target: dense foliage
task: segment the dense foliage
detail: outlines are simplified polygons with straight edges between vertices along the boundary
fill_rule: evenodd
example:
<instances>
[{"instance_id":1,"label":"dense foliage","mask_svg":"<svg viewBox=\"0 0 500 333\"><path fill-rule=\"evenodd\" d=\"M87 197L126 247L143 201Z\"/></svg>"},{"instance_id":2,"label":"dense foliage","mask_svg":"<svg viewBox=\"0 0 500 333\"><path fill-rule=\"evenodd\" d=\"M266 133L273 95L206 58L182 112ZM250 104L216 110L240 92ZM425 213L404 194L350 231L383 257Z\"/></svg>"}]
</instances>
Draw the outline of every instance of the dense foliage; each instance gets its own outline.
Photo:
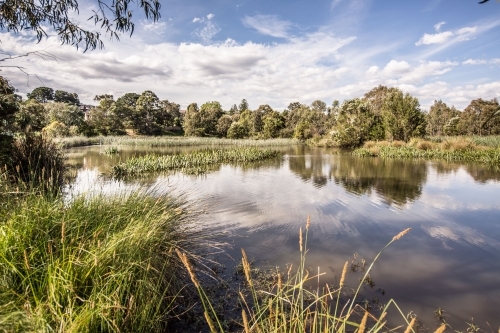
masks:
<instances>
[{"instance_id":1,"label":"dense foliage","mask_svg":"<svg viewBox=\"0 0 500 333\"><path fill-rule=\"evenodd\" d=\"M127 93L116 99L111 95L97 95L94 100L99 105L93 106L80 104L77 94L45 87L38 87L28 94L28 100L24 101L14 93L15 89L2 77L0 100L3 133L15 133L42 132L51 137L107 135L123 135L129 133L144 135L181 135L197 137L216 137L234 139L252 138L257 139L284 138L326 140L336 146L348 148L357 147L370 140L398 140L407 142L412 138L446 135L500 135L500 105L496 99L490 100L476 99L463 111L450 107L440 100L435 102L427 113L422 110L417 98L395 87L377 86L360 98L345 100L342 104L335 100L330 106L320 100L313 101L310 106L294 101L284 110L274 110L270 105L264 104L252 111L246 99L226 110L216 101L207 102L200 106L194 102L184 111L180 109L180 105L168 100L161 100L153 91L147 90L141 94Z\"/></svg>"}]
</instances>

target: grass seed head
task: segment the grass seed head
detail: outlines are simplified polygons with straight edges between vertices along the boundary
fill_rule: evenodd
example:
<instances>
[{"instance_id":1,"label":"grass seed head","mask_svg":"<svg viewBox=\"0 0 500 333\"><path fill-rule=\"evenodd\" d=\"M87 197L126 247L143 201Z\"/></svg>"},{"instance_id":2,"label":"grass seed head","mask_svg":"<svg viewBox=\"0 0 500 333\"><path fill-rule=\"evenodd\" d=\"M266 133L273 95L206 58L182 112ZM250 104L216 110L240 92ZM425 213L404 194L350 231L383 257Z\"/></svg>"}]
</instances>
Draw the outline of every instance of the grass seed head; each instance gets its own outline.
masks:
<instances>
[{"instance_id":1,"label":"grass seed head","mask_svg":"<svg viewBox=\"0 0 500 333\"><path fill-rule=\"evenodd\" d=\"M408 228L404 230L400 232L400 233L393 237L393 241L399 240L401 238L408 233L411 229L412 228Z\"/></svg>"}]
</instances>

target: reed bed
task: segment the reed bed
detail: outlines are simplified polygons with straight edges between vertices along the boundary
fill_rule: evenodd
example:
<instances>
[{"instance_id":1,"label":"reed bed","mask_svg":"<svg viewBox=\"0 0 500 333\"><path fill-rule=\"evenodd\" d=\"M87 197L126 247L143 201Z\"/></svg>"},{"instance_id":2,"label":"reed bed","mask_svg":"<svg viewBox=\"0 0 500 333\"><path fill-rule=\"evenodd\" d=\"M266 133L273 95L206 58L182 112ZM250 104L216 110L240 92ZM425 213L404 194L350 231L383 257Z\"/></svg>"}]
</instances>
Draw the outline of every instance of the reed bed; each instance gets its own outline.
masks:
<instances>
[{"instance_id":1,"label":"reed bed","mask_svg":"<svg viewBox=\"0 0 500 333\"><path fill-rule=\"evenodd\" d=\"M120 177L132 175L138 175L148 173L163 172L171 170L179 170L185 173L192 174L203 173L206 167L211 165L223 163L249 163L278 157L282 154L275 150L268 149L248 148L238 148L226 150L218 149L179 155L165 155L161 156L153 155L148 155L141 157L132 158L120 164L113 166L112 171L112 175L116 177Z\"/></svg>"},{"instance_id":2,"label":"reed bed","mask_svg":"<svg viewBox=\"0 0 500 333\"><path fill-rule=\"evenodd\" d=\"M452 142L469 141L474 143L475 145L488 147L493 148L500 148L500 135L493 135L491 136L439 136L429 137L428 140L434 142L440 143L445 141Z\"/></svg>"},{"instance_id":3,"label":"reed bed","mask_svg":"<svg viewBox=\"0 0 500 333\"><path fill-rule=\"evenodd\" d=\"M191 146L202 146L217 147L224 146L247 147L290 146L300 144L299 140L293 139L269 139L265 140L245 139L206 138L198 137L170 137L166 136L156 137L140 137L118 136L101 136L97 137L74 137L55 139L63 148L67 148L96 145L102 145L150 147L168 147Z\"/></svg>"},{"instance_id":4,"label":"reed bed","mask_svg":"<svg viewBox=\"0 0 500 333\"><path fill-rule=\"evenodd\" d=\"M151 193L139 192L129 195L108 197L100 195L92 197L78 197L69 202L40 195L29 195L20 200L2 200L0 215L3 220L0 226L0 332L164 332L177 314L179 304L188 300L187 277L175 252L178 248L193 260L197 251L207 243L205 235L191 224L185 204L168 196L158 196Z\"/></svg>"},{"instance_id":5,"label":"reed bed","mask_svg":"<svg viewBox=\"0 0 500 333\"><path fill-rule=\"evenodd\" d=\"M310 222L309 217L304 231L300 230L299 237L300 263L294 273L291 268L285 273L276 272L273 285L266 289L260 289L258 281L253 280L251 266L244 250L242 250L242 265L248 291L247 296L243 292L239 292L241 308L240 326L242 331L246 333L255 332L297 333L350 332L384 332L397 330L416 333L415 318L410 323L393 300L389 301L379 315L372 314L357 304L357 298L363 284L374 264L385 249L408 233L411 229L406 229L391 239L387 245L378 253L366 271L350 301L345 302L341 300L341 296L346 287L345 280L348 268L348 262L344 265L339 285L326 285L321 289L312 290L305 286L312 281L316 281L323 273L313 274L306 267L307 244ZM196 273L189 261L185 259L182 251L176 252L187 270L193 283L197 290L204 309L204 316L211 333L225 332L224 323L219 319L205 290L198 280ZM397 327L389 327L385 318L391 305L401 314L402 325Z\"/></svg>"},{"instance_id":6,"label":"reed bed","mask_svg":"<svg viewBox=\"0 0 500 333\"><path fill-rule=\"evenodd\" d=\"M410 158L433 159L440 159L452 161L469 162L481 163L493 165L500 165L500 148L492 148L478 145L469 139L436 142L424 140L414 139L405 144L398 143L396 144L388 142L367 142L364 146L353 151L353 154L361 157L376 156L387 158Z\"/></svg>"}]
</instances>

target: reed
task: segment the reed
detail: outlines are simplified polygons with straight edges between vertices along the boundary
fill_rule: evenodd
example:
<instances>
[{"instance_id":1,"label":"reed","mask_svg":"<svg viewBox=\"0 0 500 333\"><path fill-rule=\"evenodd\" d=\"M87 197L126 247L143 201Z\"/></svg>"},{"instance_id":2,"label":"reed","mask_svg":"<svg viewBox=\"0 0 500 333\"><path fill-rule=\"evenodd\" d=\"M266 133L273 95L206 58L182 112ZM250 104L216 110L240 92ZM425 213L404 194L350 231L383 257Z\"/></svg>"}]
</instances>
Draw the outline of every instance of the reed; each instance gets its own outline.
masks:
<instances>
[{"instance_id":1,"label":"reed","mask_svg":"<svg viewBox=\"0 0 500 333\"><path fill-rule=\"evenodd\" d=\"M200 146L219 147L224 146L247 147L290 146L300 144L299 140L291 139L268 139L264 140L246 139L203 138L201 137L171 137L167 136L155 137L141 137L119 136L100 136L98 137L78 137L60 138L56 140L63 148L67 148L96 145L132 146L149 147L167 147L190 146Z\"/></svg>"},{"instance_id":2,"label":"reed","mask_svg":"<svg viewBox=\"0 0 500 333\"><path fill-rule=\"evenodd\" d=\"M163 172L171 170L178 170L188 174L194 174L203 173L205 168L211 165L223 163L249 163L278 157L282 154L276 150L266 149L262 150L255 148L240 148L226 150L218 149L179 155L165 155L161 156L153 155L148 155L141 157L132 158L120 164L113 166L112 171L112 175L116 177L121 177L131 175L138 175L148 173Z\"/></svg>"},{"instance_id":3,"label":"reed","mask_svg":"<svg viewBox=\"0 0 500 333\"><path fill-rule=\"evenodd\" d=\"M458 139L451 141L434 142L417 139L411 140L408 144L401 146L400 144L394 145L387 145L385 142L378 144L371 142L363 147L353 151L354 155L363 157L376 156L387 158L408 158L431 159L439 159L452 161L473 162L496 165L500 164L500 148L490 148L483 146L479 146L469 139Z\"/></svg>"},{"instance_id":4,"label":"reed","mask_svg":"<svg viewBox=\"0 0 500 333\"><path fill-rule=\"evenodd\" d=\"M175 198L144 192L127 195L108 197L101 195L74 198L70 201L41 195L29 195L20 200L4 201L0 209L3 220L0 229L0 332L164 332L178 314L178 306L191 297L186 287L187 277L180 261L173 250L180 249L189 257L196 258L197 251L207 243L205 235L192 224L185 204Z\"/></svg>"},{"instance_id":5,"label":"reed","mask_svg":"<svg viewBox=\"0 0 500 333\"><path fill-rule=\"evenodd\" d=\"M253 280L249 262L244 250L242 250L242 265L245 276L246 286L250 289L248 293L239 292L242 309L241 320L241 327L245 333L256 332L271 332L282 333L295 332L299 333L348 332L369 332L390 331L395 329L388 326L385 318L388 308L392 305L400 312L406 331L415 333L414 327L415 319L410 323L406 318L393 300L389 301L382 311L381 316L377 318L356 304L358 293L363 283L361 281L351 301L346 303L342 308L338 307L345 283L345 276L347 272L348 263L344 266L340 283L337 287L327 285L321 290L312 290L306 287L307 283L314 281L324 274L319 271L317 275L312 275L306 267L307 243L308 233L310 229L310 220L308 219L304 233L299 232L299 243L300 263L295 274L287 274L284 282L278 270L275 281L278 281L268 288L262 289L261 284ZM210 318L216 318L216 313L211 311L210 300L203 291L203 287L197 285L201 289L199 293L205 312L211 314ZM394 242L399 240L411 230L406 229L394 237L389 242L376 256L366 272L367 275L383 251ZM223 327L208 323L211 331L224 332ZM197 284L197 278L192 276L193 284ZM336 305L332 308L332 300ZM191 269L186 264L188 272Z\"/></svg>"}]
</instances>

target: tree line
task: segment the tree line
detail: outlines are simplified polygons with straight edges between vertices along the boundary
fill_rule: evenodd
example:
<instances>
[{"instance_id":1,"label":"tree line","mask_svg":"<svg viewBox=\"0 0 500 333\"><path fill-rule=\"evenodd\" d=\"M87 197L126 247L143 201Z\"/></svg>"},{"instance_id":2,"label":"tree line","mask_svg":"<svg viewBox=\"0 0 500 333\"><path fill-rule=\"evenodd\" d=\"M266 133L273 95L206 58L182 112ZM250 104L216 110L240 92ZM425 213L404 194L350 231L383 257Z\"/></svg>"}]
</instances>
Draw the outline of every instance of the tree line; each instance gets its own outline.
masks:
<instances>
[{"instance_id":1,"label":"tree line","mask_svg":"<svg viewBox=\"0 0 500 333\"><path fill-rule=\"evenodd\" d=\"M111 95L96 95L94 100L98 105L90 109L85 117L77 94L45 87L38 87L28 94L25 101L15 94L15 89L2 77L1 106L4 133L39 131L51 136L94 135L124 135L128 129L139 135L183 134L187 136L206 136L238 139L243 138L267 139L272 138L296 138L302 140L318 137L325 137L333 140L341 147L356 147L368 140L395 140L408 141L414 137L445 135L500 135L500 110L498 101L478 99L471 101L470 105L462 111L448 106L442 101L435 101L428 112L422 111L417 98L395 87L377 86L360 98L348 99L341 103L336 100L330 105L317 99L310 105L293 102L283 111L274 110L270 105L265 104L252 111L244 98L239 105L234 105L228 110L224 110L219 102L211 101L200 105L192 102L185 111L180 111L180 105L166 100L160 100L154 92L147 90L141 94L127 93L116 99ZM10 117L4 116L5 111Z\"/></svg>"}]
</instances>

